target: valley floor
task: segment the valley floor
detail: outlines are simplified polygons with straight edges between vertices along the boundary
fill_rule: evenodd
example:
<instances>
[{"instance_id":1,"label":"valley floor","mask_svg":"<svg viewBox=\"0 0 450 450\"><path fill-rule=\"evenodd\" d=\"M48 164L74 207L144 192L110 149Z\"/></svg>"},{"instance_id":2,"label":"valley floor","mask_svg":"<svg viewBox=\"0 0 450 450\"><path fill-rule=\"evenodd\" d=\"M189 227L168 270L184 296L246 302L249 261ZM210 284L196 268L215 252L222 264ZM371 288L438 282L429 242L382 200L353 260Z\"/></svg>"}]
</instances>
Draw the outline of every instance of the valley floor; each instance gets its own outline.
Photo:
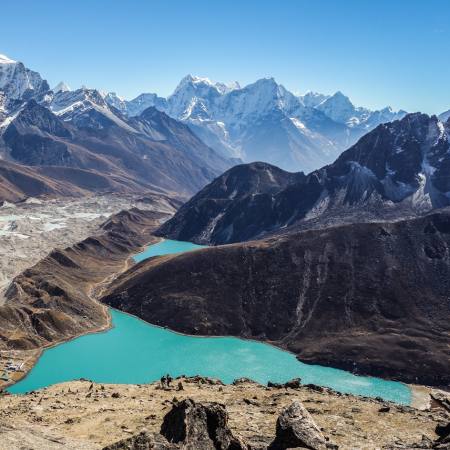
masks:
<instances>
[{"instance_id":1,"label":"valley floor","mask_svg":"<svg viewBox=\"0 0 450 450\"><path fill-rule=\"evenodd\" d=\"M409 444L421 441L423 435L433 440L437 437L434 432L437 422L448 419L447 413L439 407L423 410L389 404L376 400L348 395L341 395L325 389L321 392L306 386L295 389L270 388L251 382L242 382L232 385L211 384L208 379L198 378L175 380L172 387L166 390L160 389L159 383L144 385L103 385L81 380L58 385L25 395L4 395L0 397L0 450L39 449L55 450L60 449L100 449L107 445L145 430L159 432L163 417L171 408L173 399L191 398L198 402L213 401L225 404L230 417L230 426L234 432L255 445L270 442L275 433L275 422L282 408L296 399L302 401L325 436L341 450L350 449L371 449L394 448L394 444L401 442ZM177 390L180 381L184 390Z\"/></svg>"}]
</instances>

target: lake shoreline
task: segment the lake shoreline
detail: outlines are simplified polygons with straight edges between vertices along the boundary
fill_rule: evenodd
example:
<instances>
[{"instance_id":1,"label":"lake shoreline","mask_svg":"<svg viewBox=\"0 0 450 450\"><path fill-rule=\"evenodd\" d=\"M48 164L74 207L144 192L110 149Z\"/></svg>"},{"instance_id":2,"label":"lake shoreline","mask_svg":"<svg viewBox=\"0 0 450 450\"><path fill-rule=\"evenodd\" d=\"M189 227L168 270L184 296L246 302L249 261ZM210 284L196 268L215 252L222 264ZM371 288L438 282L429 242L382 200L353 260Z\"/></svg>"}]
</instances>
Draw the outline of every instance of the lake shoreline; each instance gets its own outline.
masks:
<instances>
[{"instance_id":1,"label":"lake shoreline","mask_svg":"<svg viewBox=\"0 0 450 450\"><path fill-rule=\"evenodd\" d=\"M246 341L255 342L272 347L292 355L297 358L296 354L286 348L281 347L272 342L237 336L229 335L195 335L184 333L159 325L150 323L139 317L125 311L120 310L116 308L108 307L111 309L127 315L152 326L162 329L181 336L186 336L194 338L208 338L212 339L217 338L234 338ZM368 378L377 378L388 381L392 381L400 383L408 387L411 392L411 401L410 406L421 410L427 409L429 407L431 400L430 393L433 389L431 387L423 385L418 385L406 383L400 381L368 376L352 373L353 376ZM304 362L299 359L303 364L309 364ZM325 368L329 366L321 366Z\"/></svg>"},{"instance_id":2,"label":"lake shoreline","mask_svg":"<svg viewBox=\"0 0 450 450\"><path fill-rule=\"evenodd\" d=\"M394 383L380 379L355 376L347 372L336 369L302 364L292 353L267 343L247 340L232 336L214 337L187 336L164 328L152 325L134 316L115 309L111 309L112 327L99 333L90 333L80 337L81 341L72 340L64 343L70 347L48 349L51 353L46 353L46 360L35 366L35 371L29 373L24 385L18 385L9 392L21 394L34 390L39 390L53 384L80 378L90 379L105 383L142 384L154 382L164 373L169 373L175 377L183 374L207 376L219 379L230 385L235 379L243 377L252 379L261 384L266 384L270 381L282 383L299 376L304 384L312 383L345 394L362 397L382 397L389 401L410 405L412 397L410 386L400 383ZM56 365L60 368L56 376L50 368ZM155 366L152 362L161 358L164 363ZM103 334L101 341L95 340L97 334ZM141 340L141 345L135 346L137 339ZM143 354L147 355L146 360L140 360ZM194 359L186 355L198 355ZM48 370L50 379L46 382ZM114 349L108 353L107 348ZM235 361L230 366L229 361Z\"/></svg>"},{"instance_id":3,"label":"lake shoreline","mask_svg":"<svg viewBox=\"0 0 450 450\"><path fill-rule=\"evenodd\" d=\"M259 341L254 339L239 337L228 335L219 336L195 335L185 334L169 328L147 322L139 317L121 310L104 305L108 320L108 324L103 327L96 330L86 332L70 339L58 342L41 349L30 366L22 377L4 387L5 390L14 385L26 379L45 351L62 344L70 342L84 336L106 333L113 329L114 325L111 314L109 312L110 309L124 315L128 316L145 324L180 336L201 339L221 339L232 338L256 343L268 346L275 349L279 350L296 357L295 353L267 341ZM433 388L422 385L416 385L395 381L409 387L411 394L411 400L409 406L421 410L427 409L430 405L431 400L430 393ZM369 377L357 374L351 374L357 377L378 379L378 377ZM357 397L362 397L357 394L348 394ZM154 381L150 381L148 384L154 383ZM134 383L123 383L132 385ZM384 380L387 381L394 381L392 380ZM23 395L21 394L13 394L16 395Z\"/></svg>"},{"instance_id":4,"label":"lake shoreline","mask_svg":"<svg viewBox=\"0 0 450 450\"><path fill-rule=\"evenodd\" d=\"M98 301L104 289L115 279L125 272L134 265L140 263L134 258L139 254L144 252L148 247L165 241L165 239L157 237L152 238L150 241L141 247L140 251L134 253L128 256L121 271L115 273L96 285L91 293L92 300L102 306L107 323L103 326L95 330L90 330L68 339L59 341L52 344L41 349L35 359L31 368L19 379L13 383L9 383L10 386L25 379L29 374L32 369L37 363L42 355L44 350L50 349L58 345L72 341L83 336L109 332L114 327L111 315L108 310L108 306ZM274 349L282 351L296 358L300 363L307 364L298 359L293 352L270 341L244 337L227 335L221 336L195 335L182 333L160 325L150 323L130 313L114 308L110 308L113 310L131 317L140 321L144 324L153 326L162 330L166 330L177 335L187 337L205 339L213 339L234 338L243 341L252 342L264 345ZM426 399L426 393L429 389L424 386L416 386L394 380L385 380L381 378L360 375L345 371L349 374L359 377L377 379L385 381L394 381L402 384L410 390L411 399L410 404L423 409L428 403ZM154 255L157 256L165 256L163 255Z\"/></svg>"}]
</instances>

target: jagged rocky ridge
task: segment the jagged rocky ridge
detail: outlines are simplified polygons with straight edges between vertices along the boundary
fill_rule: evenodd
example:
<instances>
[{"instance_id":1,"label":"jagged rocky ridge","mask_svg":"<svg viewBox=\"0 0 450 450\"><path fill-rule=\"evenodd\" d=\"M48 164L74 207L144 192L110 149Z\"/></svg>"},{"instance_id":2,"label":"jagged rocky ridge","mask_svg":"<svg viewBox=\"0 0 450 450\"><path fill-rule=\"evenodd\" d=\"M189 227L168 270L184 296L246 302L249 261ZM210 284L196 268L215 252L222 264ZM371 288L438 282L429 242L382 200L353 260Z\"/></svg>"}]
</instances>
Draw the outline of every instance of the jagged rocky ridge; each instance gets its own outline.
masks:
<instances>
[{"instance_id":1,"label":"jagged rocky ridge","mask_svg":"<svg viewBox=\"0 0 450 450\"><path fill-rule=\"evenodd\" d=\"M450 142L450 121L443 123L433 116L418 113L408 115L401 120L379 126L359 140L355 145L346 151L332 164L306 175L302 173L293 174L264 163L256 163L232 168L203 189L181 208L174 217L162 226L158 233L169 238L209 244L221 244L248 240L301 227L312 227L347 222L393 219L411 216L450 204Z\"/></svg>"},{"instance_id":2,"label":"jagged rocky ridge","mask_svg":"<svg viewBox=\"0 0 450 450\"><path fill-rule=\"evenodd\" d=\"M448 209L423 217L390 223L360 223L294 233L241 244L213 247L175 256L151 259L134 267L120 277L111 285L102 302L140 317L148 322L189 334L210 335L231 335L268 341L294 352L301 361L341 368L359 373L431 385L449 385L450 355L448 345L450 306L450 213Z\"/></svg>"}]
</instances>

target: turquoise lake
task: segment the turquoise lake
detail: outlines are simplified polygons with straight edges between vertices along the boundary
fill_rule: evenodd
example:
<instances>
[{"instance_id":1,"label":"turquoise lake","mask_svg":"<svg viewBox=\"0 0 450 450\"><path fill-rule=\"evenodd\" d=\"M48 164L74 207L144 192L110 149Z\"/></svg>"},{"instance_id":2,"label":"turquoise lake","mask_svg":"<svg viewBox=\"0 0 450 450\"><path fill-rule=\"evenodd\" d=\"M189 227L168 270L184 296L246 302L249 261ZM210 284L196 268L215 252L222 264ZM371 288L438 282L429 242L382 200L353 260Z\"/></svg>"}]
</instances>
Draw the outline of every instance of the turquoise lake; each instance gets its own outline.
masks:
<instances>
[{"instance_id":1,"label":"turquoise lake","mask_svg":"<svg viewBox=\"0 0 450 450\"><path fill-rule=\"evenodd\" d=\"M338 369L303 364L296 359L294 355L263 343L228 337L207 338L182 335L169 330L153 326L135 317L111 309L113 328L105 332L86 335L46 350L28 376L7 390L12 393L23 393L61 382L82 378L104 383L131 383L142 384L156 381L164 374L169 373L175 377L181 375L200 375L218 378L229 384L236 378L247 377L261 383L286 381L299 376L303 383L312 383L329 387L342 392L382 398L404 404L411 404L411 392L408 386L401 383L368 377L360 377ZM145 252L148 256L155 256L166 248L175 253L188 244L164 241L153 246L152 252Z\"/></svg>"},{"instance_id":2,"label":"turquoise lake","mask_svg":"<svg viewBox=\"0 0 450 450\"><path fill-rule=\"evenodd\" d=\"M190 251L206 247L188 242L168 240L164 240L156 244L148 246L143 252L139 253L133 257L135 262L140 262L151 257L170 254L179 253Z\"/></svg>"}]
</instances>

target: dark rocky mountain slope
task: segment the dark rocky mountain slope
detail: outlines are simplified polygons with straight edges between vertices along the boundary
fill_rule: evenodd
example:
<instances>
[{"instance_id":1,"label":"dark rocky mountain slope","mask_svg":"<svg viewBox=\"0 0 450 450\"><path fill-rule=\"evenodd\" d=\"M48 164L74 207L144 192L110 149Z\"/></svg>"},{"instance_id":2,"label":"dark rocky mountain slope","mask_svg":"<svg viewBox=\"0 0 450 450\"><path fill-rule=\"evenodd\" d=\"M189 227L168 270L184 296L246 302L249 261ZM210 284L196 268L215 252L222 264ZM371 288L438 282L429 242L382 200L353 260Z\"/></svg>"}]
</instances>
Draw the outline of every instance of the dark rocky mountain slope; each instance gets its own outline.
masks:
<instances>
[{"instance_id":1,"label":"dark rocky mountain slope","mask_svg":"<svg viewBox=\"0 0 450 450\"><path fill-rule=\"evenodd\" d=\"M318 222L334 224L338 222L400 218L421 213L450 204L450 145L449 140L450 122L442 123L434 116L416 113L394 122L381 125L363 137L352 147L346 151L333 163L309 174L289 174L267 164L251 163L247 170L241 167L234 167L207 186L182 207L174 217L160 228L159 234L171 238L202 243L222 244L242 241L295 227L317 226ZM270 175L276 172L284 180L277 189L269 189L273 184ZM246 192L241 192L238 187L245 184L250 173L253 179L259 179L258 183L248 182Z\"/></svg>"},{"instance_id":2,"label":"dark rocky mountain slope","mask_svg":"<svg viewBox=\"0 0 450 450\"><path fill-rule=\"evenodd\" d=\"M423 217L391 223L362 223L293 233L258 241L209 248L183 254L150 259L132 268L113 283L102 301L114 307L138 316L149 322L189 334L210 335L231 335L268 341L294 352L301 361L333 366L361 373L432 385L448 385L450 381L450 351L448 346L450 333L450 211L446 209Z\"/></svg>"},{"instance_id":3,"label":"dark rocky mountain slope","mask_svg":"<svg viewBox=\"0 0 450 450\"><path fill-rule=\"evenodd\" d=\"M274 218L270 211L273 198L293 183L305 179L304 173L292 174L269 164L260 162L236 166L216 179L184 205L180 209L172 219L162 226L158 233L164 236L204 243L217 243L239 241L249 239L259 234L261 229L272 228Z\"/></svg>"}]
</instances>

